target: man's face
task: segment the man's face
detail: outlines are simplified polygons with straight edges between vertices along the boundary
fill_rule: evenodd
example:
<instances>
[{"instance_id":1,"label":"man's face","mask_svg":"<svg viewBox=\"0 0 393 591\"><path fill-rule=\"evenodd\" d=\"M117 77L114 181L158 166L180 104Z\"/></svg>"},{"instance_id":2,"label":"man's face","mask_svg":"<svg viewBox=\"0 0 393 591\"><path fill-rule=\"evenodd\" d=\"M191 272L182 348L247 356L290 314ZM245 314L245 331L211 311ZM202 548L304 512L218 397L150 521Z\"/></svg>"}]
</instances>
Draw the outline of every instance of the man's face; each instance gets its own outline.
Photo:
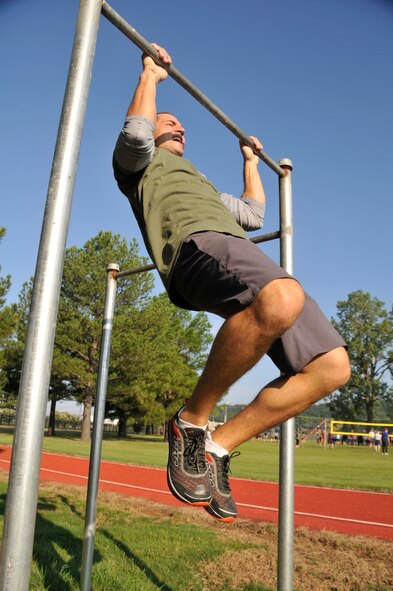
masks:
<instances>
[{"instance_id":1,"label":"man's face","mask_svg":"<svg viewBox=\"0 0 393 591\"><path fill-rule=\"evenodd\" d=\"M168 113L162 113L157 116L156 126L154 133L154 138L156 147L164 148L176 155L183 156L185 143L184 128L175 116Z\"/></svg>"}]
</instances>

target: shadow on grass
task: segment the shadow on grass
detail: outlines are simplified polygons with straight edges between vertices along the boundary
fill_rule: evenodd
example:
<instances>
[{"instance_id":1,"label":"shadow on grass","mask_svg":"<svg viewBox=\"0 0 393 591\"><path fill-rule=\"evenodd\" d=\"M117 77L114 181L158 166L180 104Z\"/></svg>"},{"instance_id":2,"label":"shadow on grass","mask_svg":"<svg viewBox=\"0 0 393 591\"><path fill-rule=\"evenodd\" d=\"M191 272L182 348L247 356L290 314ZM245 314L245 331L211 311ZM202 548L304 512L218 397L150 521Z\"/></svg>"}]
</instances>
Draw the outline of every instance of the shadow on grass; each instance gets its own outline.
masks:
<instances>
[{"instance_id":1,"label":"shadow on grass","mask_svg":"<svg viewBox=\"0 0 393 591\"><path fill-rule=\"evenodd\" d=\"M129 434L125 437L119 437L116 432L108 431L104 431L103 437L104 441L117 441L161 443L165 441L163 435L147 435ZM44 438L47 439L59 440L63 439L68 440L80 441L81 431L79 430L56 428L56 436L49 436L45 429ZM7 426L3 425L0 428L0 434L8 435L12 437L14 432L14 425Z\"/></svg>"},{"instance_id":2,"label":"shadow on grass","mask_svg":"<svg viewBox=\"0 0 393 591\"><path fill-rule=\"evenodd\" d=\"M123 440L132 441L144 442L159 443L163 443L164 439L162 435L157 436L155 435L140 435L132 434L127 436L127 438L123 438ZM121 438L116 438L119 439Z\"/></svg>"},{"instance_id":3,"label":"shadow on grass","mask_svg":"<svg viewBox=\"0 0 393 591\"><path fill-rule=\"evenodd\" d=\"M1 426L0 427L0 434L8 435L12 436L14 432L14 427L13 425L7 426L3 425Z\"/></svg>"},{"instance_id":4,"label":"shadow on grass","mask_svg":"<svg viewBox=\"0 0 393 591\"><path fill-rule=\"evenodd\" d=\"M33 556L40 571L40 583L52 591L71 591L79 587L83 542L84 516L74 503L66 495L56 495L49 498L39 497L33 552ZM157 577L153 570L139 557L130 550L124 543L117 539L108 531L100 528L100 535L104 536L132 561L157 588L163 591L174 591L171 587ZM60 503L71 511L80 521L78 528L81 533L80 537L71 532L69 528L57 524L48 516L57 512ZM103 556L95 547L93 564L104 560ZM4 515L6 495L2 494L0 498L0 514ZM33 581L31 589L36 588Z\"/></svg>"},{"instance_id":5,"label":"shadow on grass","mask_svg":"<svg viewBox=\"0 0 393 591\"><path fill-rule=\"evenodd\" d=\"M56 431L56 435L48 435L47 431L45 431L44 436L45 439L55 440L60 439L64 439L71 440L80 441L81 433L79 430L73 430L61 429L57 428Z\"/></svg>"},{"instance_id":6,"label":"shadow on grass","mask_svg":"<svg viewBox=\"0 0 393 591\"><path fill-rule=\"evenodd\" d=\"M121 541L117 539L106 529L100 528L99 533L115 545L128 559L134 563L159 590L166 591L174 591L172 587L168 586L166 583L159 579L149 566L140 558L135 554ZM63 504L69 507L70 510L84 521L84 517L74 503L70 502L66 496L60 495L59 497ZM97 552L95 549L94 558L94 562L98 562Z\"/></svg>"},{"instance_id":7,"label":"shadow on grass","mask_svg":"<svg viewBox=\"0 0 393 591\"><path fill-rule=\"evenodd\" d=\"M45 587L55 591L72 591L79 580L80 564L80 559L82 551L82 543L80 539L63 526L55 524L50 518L44 517L45 513L55 513L58 508L55 499L47 500L41 497L38 504L33 551L33 557L40 571L40 581ZM6 495L2 494L0 498L0 513L4 514ZM66 579L63 577L67 573Z\"/></svg>"},{"instance_id":8,"label":"shadow on grass","mask_svg":"<svg viewBox=\"0 0 393 591\"><path fill-rule=\"evenodd\" d=\"M100 533L117 546L120 551L136 565L157 588L161 591L174 591L174 589L166 583L159 579L147 564L140 558L135 554L122 542L114 538L110 532L104 529L100 528Z\"/></svg>"}]
</instances>

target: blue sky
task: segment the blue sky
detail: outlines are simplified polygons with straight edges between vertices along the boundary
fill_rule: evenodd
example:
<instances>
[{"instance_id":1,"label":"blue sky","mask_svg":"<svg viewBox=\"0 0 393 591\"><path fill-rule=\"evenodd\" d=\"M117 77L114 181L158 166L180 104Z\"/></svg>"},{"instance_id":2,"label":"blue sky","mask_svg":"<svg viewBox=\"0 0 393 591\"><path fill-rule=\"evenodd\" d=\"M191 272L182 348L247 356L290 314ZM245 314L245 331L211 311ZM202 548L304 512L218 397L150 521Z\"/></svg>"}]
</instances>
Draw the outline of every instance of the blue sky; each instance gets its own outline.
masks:
<instances>
[{"instance_id":1,"label":"blue sky","mask_svg":"<svg viewBox=\"0 0 393 591\"><path fill-rule=\"evenodd\" d=\"M249 0L246 4L230 0L196 3L114 0L109 3L147 39L161 44L169 50L175 65L248 134L258 135L272 159L288 157L293 160L295 274L329 317L335 314L337 301L345 299L350 292L362 289L392 305L392 246L393 192L391 183L393 127L393 2L386 0ZM13 280L8 302L16 301L23 282L34 273L45 202L79 3L75 0L63 2L44 0L0 0L1 93L0 98L1 225L8 231L0 247L1 275L11 274ZM67 243L79 246L103 228L128 238L140 236L126 200L119 192L112 177L111 152L140 73L140 51L102 17L100 27ZM223 191L239 195L242 189L242 160L236 138L170 78L158 88L158 109L174 111L185 126L188 140L186 156ZM250 401L262 384L276 375L274 367L267 360L242 379L230 392L227 399L233 403ZM261 163L260 169L267 193L268 205L264 232L278 229L277 176ZM264 246L266 253L278 260L278 242ZM215 331L221 322L211 316Z\"/></svg>"}]
</instances>

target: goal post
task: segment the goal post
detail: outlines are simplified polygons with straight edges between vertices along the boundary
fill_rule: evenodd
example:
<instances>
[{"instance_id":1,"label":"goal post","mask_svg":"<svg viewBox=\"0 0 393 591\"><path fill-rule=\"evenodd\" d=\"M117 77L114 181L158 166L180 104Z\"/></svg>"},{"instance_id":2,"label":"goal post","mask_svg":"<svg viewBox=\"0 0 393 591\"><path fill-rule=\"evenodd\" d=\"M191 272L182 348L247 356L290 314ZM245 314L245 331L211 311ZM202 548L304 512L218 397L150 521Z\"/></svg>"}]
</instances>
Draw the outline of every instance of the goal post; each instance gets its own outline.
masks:
<instances>
[{"instance_id":1,"label":"goal post","mask_svg":"<svg viewBox=\"0 0 393 591\"><path fill-rule=\"evenodd\" d=\"M346 435L367 436L371 429L377 430L382 429L388 429L389 433L389 437L393 437L393 423L375 422L346 421L341 420L330 419L330 432L334 435Z\"/></svg>"}]
</instances>

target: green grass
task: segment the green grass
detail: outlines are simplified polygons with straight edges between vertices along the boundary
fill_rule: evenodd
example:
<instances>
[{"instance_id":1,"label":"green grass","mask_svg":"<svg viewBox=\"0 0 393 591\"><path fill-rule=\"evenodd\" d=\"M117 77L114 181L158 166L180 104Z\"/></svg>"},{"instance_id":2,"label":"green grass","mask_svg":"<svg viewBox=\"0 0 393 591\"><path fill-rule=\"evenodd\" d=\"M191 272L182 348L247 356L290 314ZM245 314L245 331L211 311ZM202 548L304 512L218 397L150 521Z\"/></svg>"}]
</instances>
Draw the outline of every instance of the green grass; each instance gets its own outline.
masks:
<instances>
[{"instance_id":1,"label":"green grass","mask_svg":"<svg viewBox=\"0 0 393 591\"><path fill-rule=\"evenodd\" d=\"M210 529L182 522L175 515L154 517L138 514L127 506L123 506L115 497L110 497L112 502L99 503L99 523L95 538L95 550L92 574L92 588L96 591L202 591L201 573L205 562L218 560L224 552L245 550L255 547L255 543L240 542L235 540L220 540L218 533ZM39 497L30 591L75 591L79 589L80 566L84 523L84 495L71 487L62 489L48 485ZM4 513L6 484L3 480L0 484L0 522ZM231 585L227 586L224 575L221 591L231 591ZM265 587L257 585L252 587L252 591L270 591ZM251 589L248 585L241 587L243 591Z\"/></svg>"},{"instance_id":2,"label":"green grass","mask_svg":"<svg viewBox=\"0 0 393 591\"><path fill-rule=\"evenodd\" d=\"M393 446L389 456L384 456L367 447L347 447L339 445L332 449L325 450L313 443L309 443L295 449L295 482L301 484L393 492ZM163 442L161 437L150 436L146 437L131 436L126 439L118 439L114 434L106 434L103 443L102 460L117 461L132 464L165 467L167 460L167 444ZM254 440L240 446L241 455L233 460L231 467L233 476L278 482L279 448L278 443L266 443L259 440ZM55 438L44 437L44 451L89 457L91 444L79 441L79 432L59 432ZM12 445L12 431L4 428L0 430L0 444Z\"/></svg>"},{"instance_id":3,"label":"green grass","mask_svg":"<svg viewBox=\"0 0 393 591\"><path fill-rule=\"evenodd\" d=\"M333 449L324 449L313 442L295 449L295 483L309 485L393 492L393 451L389 456L384 456L367 447L349 447L338 445ZM244 444L239 448L241 455L232 462L232 471L234 476L278 482L279 447L278 443L263 443L259 441L252 441Z\"/></svg>"}]
</instances>

